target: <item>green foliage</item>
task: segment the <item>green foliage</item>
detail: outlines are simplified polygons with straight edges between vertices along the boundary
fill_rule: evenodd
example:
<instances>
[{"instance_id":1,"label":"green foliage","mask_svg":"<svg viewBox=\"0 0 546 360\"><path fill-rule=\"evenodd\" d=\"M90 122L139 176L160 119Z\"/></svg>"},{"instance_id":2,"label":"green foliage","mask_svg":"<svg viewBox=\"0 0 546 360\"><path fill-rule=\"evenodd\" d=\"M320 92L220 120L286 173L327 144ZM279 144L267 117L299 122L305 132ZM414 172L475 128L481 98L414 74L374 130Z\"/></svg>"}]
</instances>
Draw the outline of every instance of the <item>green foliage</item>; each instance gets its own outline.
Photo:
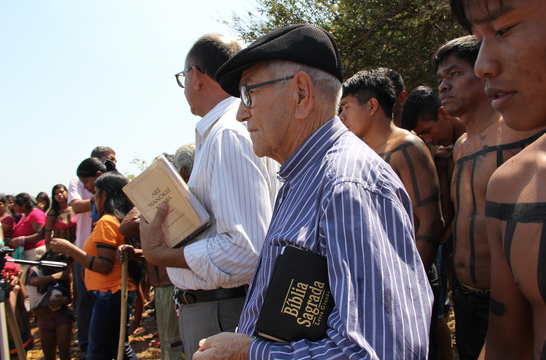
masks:
<instances>
[{"instance_id":1,"label":"green foliage","mask_svg":"<svg viewBox=\"0 0 546 360\"><path fill-rule=\"evenodd\" d=\"M450 39L465 35L464 30L452 20L448 0L338 0L257 0L256 12L249 11L244 17L234 14L230 22L225 22L238 32L245 42L250 42L274 29L291 24L300 23L309 23L317 25L329 31L336 40L342 56L344 68L344 77L348 78L358 71L380 67L387 67L397 70L404 79L408 91L416 86L425 84L436 86L431 64L431 57L439 46Z\"/></svg>"},{"instance_id":2,"label":"green foliage","mask_svg":"<svg viewBox=\"0 0 546 360\"><path fill-rule=\"evenodd\" d=\"M140 172L144 171L149 165L148 164L145 160L141 158L141 156L134 153L133 158L130 162L131 164L135 165L139 168ZM128 174L128 172L124 172L130 182L131 181L136 177L134 174Z\"/></svg>"}]
</instances>

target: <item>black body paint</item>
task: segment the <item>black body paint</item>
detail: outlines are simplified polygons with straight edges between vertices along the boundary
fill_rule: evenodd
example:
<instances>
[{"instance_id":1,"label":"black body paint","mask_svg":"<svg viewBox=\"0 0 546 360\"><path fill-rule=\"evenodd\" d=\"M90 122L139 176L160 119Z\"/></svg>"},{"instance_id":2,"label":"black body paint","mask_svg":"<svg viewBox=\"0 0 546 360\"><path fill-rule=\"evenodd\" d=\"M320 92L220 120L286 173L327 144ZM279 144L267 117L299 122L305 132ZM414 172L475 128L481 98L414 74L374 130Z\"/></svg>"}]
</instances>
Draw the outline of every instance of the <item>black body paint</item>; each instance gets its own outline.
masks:
<instances>
[{"instance_id":1,"label":"black body paint","mask_svg":"<svg viewBox=\"0 0 546 360\"><path fill-rule=\"evenodd\" d=\"M423 235L417 235L416 237L416 241L423 241L429 243L429 244L438 245L438 243L436 240L429 236Z\"/></svg>"},{"instance_id":2,"label":"black body paint","mask_svg":"<svg viewBox=\"0 0 546 360\"><path fill-rule=\"evenodd\" d=\"M485 146L480 150L470 155L465 156L457 160L455 166L455 170L452 181L456 183L456 195L457 207L460 208L460 186L463 173L466 163L471 163L471 176L470 183L473 201L470 224L469 225L470 258L469 263L471 279L476 285L476 272L475 265L476 261L475 248L475 220L477 212L477 208L474 184L474 177L476 173L476 164L478 159L486 156L491 153L496 153L496 162L497 168L508 159L504 159L503 152L518 149L522 150L541 136L546 133L546 129L528 138L512 143L493 146ZM459 214L458 210L455 215L453 231L454 244L453 257L455 258L456 251L457 235L457 227Z\"/></svg>"},{"instance_id":3,"label":"black body paint","mask_svg":"<svg viewBox=\"0 0 546 360\"><path fill-rule=\"evenodd\" d=\"M544 302L546 303L546 260L546 225L546 203L526 203L508 204L504 203L500 204L494 202L486 201L486 216L502 221L506 221L506 228L504 238L504 252L509 266L512 271L511 256L511 251L515 230L518 223L526 224L533 223L537 223L543 225L540 237L540 242L538 254L537 273L537 284Z\"/></svg>"},{"instance_id":4,"label":"black body paint","mask_svg":"<svg viewBox=\"0 0 546 360\"><path fill-rule=\"evenodd\" d=\"M490 312L495 315L500 317L504 316L505 310L505 306L503 303L496 300L492 297L490 299Z\"/></svg>"},{"instance_id":5,"label":"black body paint","mask_svg":"<svg viewBox=\"0 0 546 360\"><path fill-rule=\"evenodd\" d=\"M107 249L116 251L115 250L117 249L116 246L105 244L100 244L100 243L96 245L97 250L99 248Z\"/></svg>"},{"instance_id":6,"label":"black body paint","mask_svg":"<svg viewBox=\"0 0 546 360\"><path fill-rule=\"evenodd\" d=\"M415 198L415 202L414 207L420 207L426 205L430 203L440 201L440 194L434 195L421 200L421 196L418 184L417 177L414 165L410 155L407 148L415 147L422 153L421 147L422 143L412 142L407 142L385 153L377 154L381 157L388 163L391 164L390 161L392 155L398 152L402 152L407 164L410 174L411 181Z\"/></svg>"},{"instance_id":7,"label":"black body paint","mask_svg":"<svg viewBox=\"0 0 546 360\"><path fill-rule=\"evenodd\" d=\"M100 256L99 259L101 259L113 265L114 263L115 262L105 257Z\"/></svg>"}]
</instances>

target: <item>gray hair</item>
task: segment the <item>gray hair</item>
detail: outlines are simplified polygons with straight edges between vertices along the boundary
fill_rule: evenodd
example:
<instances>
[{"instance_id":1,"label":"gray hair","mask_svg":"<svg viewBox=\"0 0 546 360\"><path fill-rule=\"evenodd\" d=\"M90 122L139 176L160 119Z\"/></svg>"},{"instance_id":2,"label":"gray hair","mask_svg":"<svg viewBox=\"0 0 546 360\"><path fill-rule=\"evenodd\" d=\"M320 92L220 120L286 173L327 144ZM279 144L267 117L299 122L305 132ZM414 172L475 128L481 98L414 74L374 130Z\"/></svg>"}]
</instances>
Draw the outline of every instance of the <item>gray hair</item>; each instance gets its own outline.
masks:
<instances>
[{"instance_id":1,"label":"gray hair","mask_svg":"<svg viewBox=\"0 0 546 360\"><path fill-rule=\"evenodd\" d=\"M183 168L184 168L186 174L189 176L192 172L195 154L195 143L189 143L178 148L174 156L174 165L178 172Z\"/></svg>"},{"instance_id":2,"label":"gray hair","mask_svg":"<svg viewBox=\"0 0 546 360\"><path fill-rule=\"evenodd\" d=\"M265 65L270 74L276 78L295 75L297 72L302 71L308 74L312 81L315 89L319 104L324 104L324 108L326 111L331 110L335 116L337 113L342 93L342 85L339 79L333 75L325 71L306 65L294 62L279 60L268 60Z\"/></svg>"},{"instance_id":3,"label":"gray hair","mask_svg":"<svg viewBox=\"0 0 546 360\"><path fill-rule=\"evenodd\" d=\"M105 155L110 153L114 153L115 155L115 151L111 148L106 146L98 146L93 149L90 157L102 158Z\"/></svg>"}]
</instances>

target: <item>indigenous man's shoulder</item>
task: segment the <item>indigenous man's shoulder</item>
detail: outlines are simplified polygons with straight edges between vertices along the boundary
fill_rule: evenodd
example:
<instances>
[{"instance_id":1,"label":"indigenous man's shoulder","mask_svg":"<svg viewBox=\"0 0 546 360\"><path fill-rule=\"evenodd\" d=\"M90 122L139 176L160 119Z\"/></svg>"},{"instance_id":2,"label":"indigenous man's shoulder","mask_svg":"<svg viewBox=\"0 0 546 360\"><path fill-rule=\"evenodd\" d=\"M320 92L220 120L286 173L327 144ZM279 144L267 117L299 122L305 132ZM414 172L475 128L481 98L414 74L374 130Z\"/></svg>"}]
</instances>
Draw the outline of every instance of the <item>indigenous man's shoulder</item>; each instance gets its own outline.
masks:
<instances>
[{"instance_id":1,"label":"indigenous man's shoulder","mask_svg":"<svg viewBox=\"0 0 546 360\"><path fill-rule=\"evenodd\" d=\"M436 160L443 161L447 160L452 159L453 155L453 146L449 146L445 147L446 146L441 146L435 151L434 155L434 159Z\"/></svg>"},{"instance_id":2,"label":"indigenous man's shoulder","mask_svg":"<svg viewBox=\"0 0 546 360\"><path fill-rule=\"evenodd\" d=\"M400 140L406 143L410 143L416 147L425 148L426 148L428 152L428 148L425 142L418 136L411 132L401 129L399 129L405 131L406 134L402 137L401 136Z\"/></svg>"},{"instance_id":3,"label":"indigenous man's shoulder","mask_svg":"<svg viewBox=\"0 0 546 360\"><path fill-rule=\"evenodd\" d=\"M520 190L526 186L533 177L537 175L537 166L541 165L536 161L540 159L540 154L535 151L533 146L531 145L504 163L494 172L489 181L487 193L487 200L499 203L510 203L517 202ZM542 161L544 167L542 171L546 171L546 161Z\"/></svg>"},{"instance_id":4,"label":"indigenous man's shoulder","mask_svg":"<svg viewBox=\"0 0 546 360\"><path fill-rule=\"evenodd\" d=\"M392 132L389 138L389 142L390 142L394 145L400 145L409 143L416 144L424 144L423 140L413 133L407 130L400 128L396 127Z\"/></svg>"},{"instance_id":5,"label":"indigenous man's shoulder","mask_svg":"<svg viewBox=\"0 0 546 360\"><path fill-rule=\"evenodd\" d=\"M469 134L465 133L459 137L455 143L453 149L453 155L454 159L458 159L461 155L463 150L468 142L468 135Z\"/></svg>"}]
</instances>

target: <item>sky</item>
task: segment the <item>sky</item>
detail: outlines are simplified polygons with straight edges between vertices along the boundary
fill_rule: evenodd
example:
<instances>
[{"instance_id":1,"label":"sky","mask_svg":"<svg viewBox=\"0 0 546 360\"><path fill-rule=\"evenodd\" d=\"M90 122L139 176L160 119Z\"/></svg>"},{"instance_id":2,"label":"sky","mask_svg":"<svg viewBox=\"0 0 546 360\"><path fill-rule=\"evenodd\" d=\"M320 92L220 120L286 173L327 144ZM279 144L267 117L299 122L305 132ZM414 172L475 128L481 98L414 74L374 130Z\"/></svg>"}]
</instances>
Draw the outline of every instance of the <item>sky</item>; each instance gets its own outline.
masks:
<instances>
[{"instance_id":1,"label":"sky","mask_svg":"<svg viewBox=\"0 0 546 360\"><path fill-rule=\"evenodd\" d=\"M182 89L177 85L174 74L183 70L185 56L194 42L205 33L238 34L218 20L230 20L233 13L242 14L255 8L254 0L92 0L8 0L0 2L0 132L3 144L0 154L0 193L15 195L24 191L35 197L41 190L51 195L52 186L59 183L68 185L78 166L96 146L109 146L115 150L118 161L117 170L127 175L140 173L139 166L130 163L134 159L141 159L149 163L164 151L172 155L179 146L195 141L195 124L200 118L191 114Z\"/></svg>"}]
</instances>

